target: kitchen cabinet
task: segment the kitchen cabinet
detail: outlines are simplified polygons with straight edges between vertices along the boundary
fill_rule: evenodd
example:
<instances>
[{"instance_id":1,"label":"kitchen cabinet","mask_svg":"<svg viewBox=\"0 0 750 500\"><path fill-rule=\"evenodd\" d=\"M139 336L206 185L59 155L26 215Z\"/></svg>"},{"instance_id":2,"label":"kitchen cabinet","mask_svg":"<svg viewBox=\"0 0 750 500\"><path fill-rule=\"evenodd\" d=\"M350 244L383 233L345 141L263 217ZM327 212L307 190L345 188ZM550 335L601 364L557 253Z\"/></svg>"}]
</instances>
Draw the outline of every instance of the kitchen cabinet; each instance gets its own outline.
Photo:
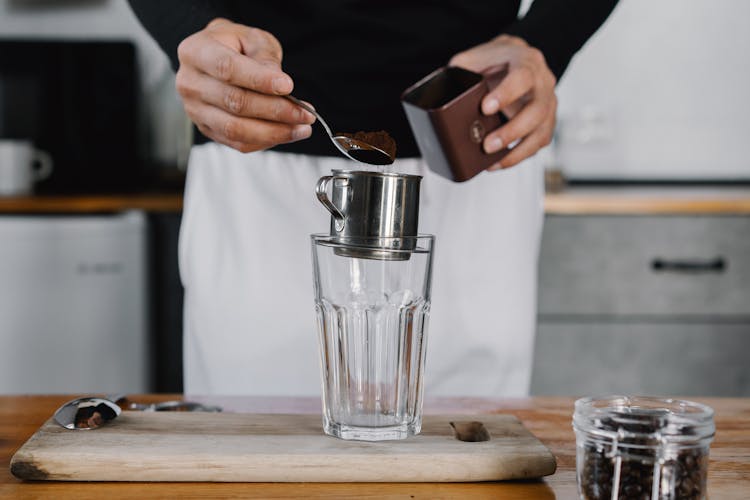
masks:
<instances>
[{"instance_id":1,"label":"kitchen cabinet","mask_svg":"<svg viewBox=\"0 0 750 500\"><path fill-rule=\"evenodd\" d=\"M541 321L538 328L535 353L535 366L532 387L533 393L555 395L567 394L586 395L615 393L636 394L694 396L750 396L750 363L747 358L750 345L750 322L720 322L708 320L680 322L676 319L666 319L664 324L655 319L630 321L626 318L605 320Z\"/></svg>"},{"instance_id":2,"label":"kitchen cabinet","mask_svg":"<svg viewBox=\"0 0 750 500\"><path fill-rule=\"evenodd\" d=\"M614 216L592 215L572 216L548 215L543 235L540 259L538 328L531 388L532 394L573 394L628 393L682 395L750 395L750 363L747 358L750 347L750 217L735 215Z\"/></svg>"},{"instance_id":3,"label":"kitchen cabinet","mask_svg":"<svg viewBox=\"0 0 750 500\"><path fill-rule=\"evenodd\" d=\"M149 358L151 354L147 312L149 302L146 249L148 244L146 215L140 211L132 210L114 214L76 215L4 215L0 217L0 351L0 393L61 393L79 391L83 393L144 392L152 390Z\"/></svg>"},{"instance_id":4,"label":"kitchen cabinet","mask_svg":"<svg viewBox=\"0 0 750 500\"><path fill-rule=\"evenodd\" d=\"M179 209L181 198L141 196L136 199L110 196L73 199L32 197L0 200L0 257L0 339L0 358L5 369L0 371L0 393L31 392L71 392L75 390L94 392L182 392L182 307L183 293L177 265L177 242L181 215ZM15 205L19 209L3 213L2 205ZM79 369L91 365L91 371ZM140 208L153 210L145 214ZM91 379L92 369L98 375ZM48 215L59 210L62 214Z\"/></svg>"}]
</instances>

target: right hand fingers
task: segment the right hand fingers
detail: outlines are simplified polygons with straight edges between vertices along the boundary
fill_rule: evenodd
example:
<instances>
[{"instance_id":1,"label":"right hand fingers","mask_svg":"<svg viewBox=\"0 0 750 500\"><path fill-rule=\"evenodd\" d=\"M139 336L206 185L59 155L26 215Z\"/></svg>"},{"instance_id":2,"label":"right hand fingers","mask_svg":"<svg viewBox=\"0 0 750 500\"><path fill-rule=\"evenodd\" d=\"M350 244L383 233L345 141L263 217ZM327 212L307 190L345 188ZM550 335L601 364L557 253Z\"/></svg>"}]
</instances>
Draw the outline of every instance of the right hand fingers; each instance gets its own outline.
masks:
<instances>
[{"instance_id":1,"label":"right hand fingers","mask_svg":"<svg viewBox=\"0 0 750 500\"><path fill-rule=\"evenodd\" d=\"M268 95L248 90L216 80L191 68L184 68L178 73L176 83L178 91L185 102L194 99L210 104L233 115L250 118L257 118L270 121L292 124L312 124L315 120L314 116L297 105L282 97Z\"/></svg>"},{"instance_id":2,"label":"right hand fingers","mask_svg":"<svg viewBox=\"0 0 750 500\"><path fill-rule=\"evenodd\" d=\"M187 113L203 134L216 141L244 152L250 152L269 148L278 144L293 142L304 139L310 136L312 132L311 126L306 124L291 125L252 118L245 118L232 115L216 107L196 101L185 105Z\"/></svg>"},{"instance_id":3,"label":"right hand fingers","mask_svg":"<svg viewBox=\"0 0 750 500\"><path fill-rule=\"evenodd\" d=\"M207 28L183 40L178 47L178 55L181 66L193 67L197 70L225 83L272 95L285 95L291 93L293 86L292 79L281 70L281 49L276 40L267 32L254 28L224 22Z\"/></svg>"}]
</instances>

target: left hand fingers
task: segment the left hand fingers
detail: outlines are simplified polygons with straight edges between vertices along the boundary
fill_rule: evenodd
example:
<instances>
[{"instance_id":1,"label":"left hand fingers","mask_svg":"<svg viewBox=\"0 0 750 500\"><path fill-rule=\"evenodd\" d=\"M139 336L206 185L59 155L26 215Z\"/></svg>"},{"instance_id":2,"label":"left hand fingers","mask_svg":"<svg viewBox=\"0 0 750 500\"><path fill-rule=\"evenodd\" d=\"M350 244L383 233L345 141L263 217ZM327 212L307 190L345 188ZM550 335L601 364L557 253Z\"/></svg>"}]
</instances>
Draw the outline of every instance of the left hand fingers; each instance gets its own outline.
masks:
<instances>
[{"instance_id":1,"label":"left hand fingers","mask_svg":"<svg viewBox=\"0 0 750 500\"><path fill-rule=\"evenodd\" d=\"M534 98L523 107L511 120L501 127L487 135L483 144L484 149L487 154L495 153L510 144L529 135L536 130L543 127L544 123L551 121L554 127L554 118L556 110L556 99L553 93L551 97L542 99Z\"/></svg>"},{"instance_id":2,"label":"left hand fingers","mask_svg":"<svg viewBox=\"0 0 750 500\"><path fill-rule=\"evenodd\" d=\"M512 167L525 159L534 155L537 151L550 143L553 135L555 122L555 113L553 108L551 114L547 116L538 128L524 138L512 149L496 164L487 169L491 171Z\"/></svg>"},{"instance_id":3,"label":"left hand fingers","mask_svg":"<svg viewBox=\"0 0 750 500\"><path fill-rule=\"evenodd\" d=\"M482 111L486 114L491 114L512 104L531 92L536 96L546 96L554 93L556 79L548 68L541 52L534 48L526 48L518 61L510 65L509 74L482 100Z\"/></svg>"},{"instance_id":4,"label":"left hand fingers","mask_svg":"<svg viewBox=\"0 0 750 500\"><path fill-rule=\"evenodd\" d=\"M533 72L528 68L523 66L509 72L507 76L490 92L482 99L482 112L486 115L490 115L498 112L503 109L512 105L530 92L534 91L535 81Z\"/></svg>"}]
</instances>

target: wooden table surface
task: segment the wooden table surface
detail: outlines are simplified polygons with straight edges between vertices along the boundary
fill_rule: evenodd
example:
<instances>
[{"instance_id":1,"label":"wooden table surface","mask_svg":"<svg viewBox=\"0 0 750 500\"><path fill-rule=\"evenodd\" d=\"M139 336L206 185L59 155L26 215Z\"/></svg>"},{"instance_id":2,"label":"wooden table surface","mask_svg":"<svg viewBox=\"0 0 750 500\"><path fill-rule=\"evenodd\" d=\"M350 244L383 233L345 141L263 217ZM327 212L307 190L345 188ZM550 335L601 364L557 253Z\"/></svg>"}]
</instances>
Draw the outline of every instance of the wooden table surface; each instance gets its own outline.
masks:
<instances>
[{"instance_id":1,"label":"wooden table surface","mask_svg":"<svg viewBox=\"0 0 750 500\"><path fill-rule=\"evenodd\" d=\"M0 400L0 498L51 498L62 499L144 497L173 498L314 498L324 497L345 498L475 498L544 499L576 497L575 470L575 441L571 426L573 399L544 397L496 400L447 398L427 400L424 411L431 413L493 413L498 412L514 414L552 450L558 460L558 472L542 480L483 483L368 483L361 484L277 483L113 483L25 482L17 480L9 473L9 462L12 455L63 402L71 398L66 396L2 396ZM716 438L712 445L709 473L709 497L716 499L750 498L750 399L704 398L698 400L716 409ZM196 400L223 405L226 411L270 412L290 413L319 411L319 401L311 398L190 398ZM131 400L147 402L175 398L167 396L133 396Z\"/></svg>"}]
</instances>

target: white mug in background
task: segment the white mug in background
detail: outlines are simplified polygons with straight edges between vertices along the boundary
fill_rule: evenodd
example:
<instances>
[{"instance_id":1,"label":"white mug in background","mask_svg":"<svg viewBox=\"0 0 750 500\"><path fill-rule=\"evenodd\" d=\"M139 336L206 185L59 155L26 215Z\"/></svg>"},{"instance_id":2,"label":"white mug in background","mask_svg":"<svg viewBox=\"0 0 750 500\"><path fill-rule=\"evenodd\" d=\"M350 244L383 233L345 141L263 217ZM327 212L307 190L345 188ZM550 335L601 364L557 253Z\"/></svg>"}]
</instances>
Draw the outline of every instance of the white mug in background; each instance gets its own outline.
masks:
<instances>
[{"instance_id":1,"label":"white mug in background","mask_svg":"<svg viewBox=\"0 0 750 500\"><path fill-rule=\"evenodd\" d=\"M35 148L29 140L0 139L0 196L17 196L28 195L32 193L34 183L48 177L52 172L53 164L51 156L46 152Z\"/></svg>"}]
</instances>

